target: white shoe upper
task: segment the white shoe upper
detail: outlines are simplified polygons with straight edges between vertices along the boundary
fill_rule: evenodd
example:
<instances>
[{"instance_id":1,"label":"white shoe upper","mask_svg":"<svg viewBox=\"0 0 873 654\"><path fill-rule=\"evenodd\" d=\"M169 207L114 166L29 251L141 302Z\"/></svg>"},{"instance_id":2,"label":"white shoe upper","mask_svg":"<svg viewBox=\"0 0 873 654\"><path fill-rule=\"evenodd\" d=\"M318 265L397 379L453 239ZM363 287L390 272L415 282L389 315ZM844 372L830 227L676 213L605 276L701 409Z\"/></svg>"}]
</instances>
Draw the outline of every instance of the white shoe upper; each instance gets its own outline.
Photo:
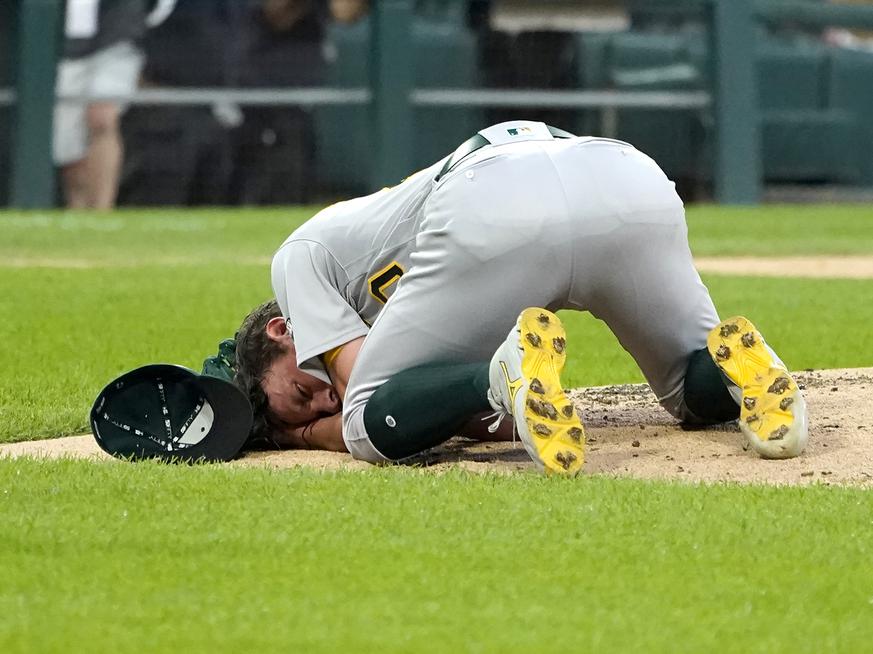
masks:
<instances>
[{"instance_id":1,"label":"white shoe upper","mask_svg":"<svg viewBox=\"0 0 873 654\"><path fill-rule=\"evenodd\" d=\"M497 418L488 428L489 432L496 432L504 418L514 416L513 393L509 385L509 379L522 379L521 367L523 351L519 341L520 335L517 322L504 341L497 349L492 357L489 367L489 376L490 386L487 394L487 398L495 413L487 418Z\"/></svg>"},{"instance_id":2,"label":"white shoe upper","mask_svg":"<svg viewBox=\"0 0 873 654\"><path fill-rule=\"evenodd\" d=\"M517 325L509 333L507 337L495 352L491 360L489 368L489 375L490 387L487 394L489 402L496 412L513 415L514 411L513 404L514 394L509 383L510 379L523 381L522 366L523 349L520 344L520 335Z\"/></svg>"},{"instance_id":3,"label":"white shoe upper","mask_svg":"<svg viewBox=\"0 0 873 654\"><path fill-rule=\"evenodd\" d=\"M488 428L490 432L496 431L504 418L509 417L513 420L513 440L518 436L532 460L542 469L544 465L534 443L524 416L525 401L530 381L524 377L522 366L524 352L521 342L520 316L502 344L498 347L490 362L489 371L490 388L487 393L488 401L495 410L493 415L496 419Z\"/></svg>"}]
</instances>

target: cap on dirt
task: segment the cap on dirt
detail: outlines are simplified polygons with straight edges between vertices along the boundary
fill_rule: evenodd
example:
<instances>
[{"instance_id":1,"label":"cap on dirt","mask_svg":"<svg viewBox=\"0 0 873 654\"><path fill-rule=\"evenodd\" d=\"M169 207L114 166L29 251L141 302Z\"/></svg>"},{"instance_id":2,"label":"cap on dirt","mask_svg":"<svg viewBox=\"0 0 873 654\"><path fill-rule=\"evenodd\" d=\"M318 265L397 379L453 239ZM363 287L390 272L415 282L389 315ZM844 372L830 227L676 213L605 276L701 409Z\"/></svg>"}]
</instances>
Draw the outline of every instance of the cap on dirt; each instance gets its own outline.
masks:
<instances>
[{"instance_id":1,"label":"cap on dirt","mask_svg":"<svg viewBox=\"0 0 873 654\"><path fill-rule=\"evenodd\" d=\"M90 414L91 428L97 442L102 449L115 457L132 460L155 458L176 462L228 461L237 455L248 437L252 422L252 409L247 397L233 383L208 375L200 375L185 367L169 364L151 364L129 371L108 384L96 398Z\"/></svg>"}]
</instances>

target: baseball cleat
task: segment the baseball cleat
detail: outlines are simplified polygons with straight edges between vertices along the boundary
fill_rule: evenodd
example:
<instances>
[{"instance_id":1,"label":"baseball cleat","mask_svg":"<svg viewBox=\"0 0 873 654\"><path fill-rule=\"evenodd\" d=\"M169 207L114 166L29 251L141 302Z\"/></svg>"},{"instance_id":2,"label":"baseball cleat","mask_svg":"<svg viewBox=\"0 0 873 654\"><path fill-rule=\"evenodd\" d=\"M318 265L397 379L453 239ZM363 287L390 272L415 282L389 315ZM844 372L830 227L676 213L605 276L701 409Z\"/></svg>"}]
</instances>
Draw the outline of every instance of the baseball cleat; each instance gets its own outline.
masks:
<instances>
[{"instance_id":1,"label":"baseball cleat","mask_svg":"<svg viewBox=\"0 0 873 654\"><path fill-rule=\"evenodd\" d=\"M572 405L566 397L560 382L560 375L566 360L566 333L558 317L545 309L527 308L520 314L516 324L492 358L489 371L490 381L488 400L499 415L512 415L516 431L531 459L548 473L575 475L580 471L584 462L584 429Z\"/></svg>"},{"instance_id":2,"label":"baseball cleat","mask_svg":"<svg viewBox=\"0 0 873 654\"><path fill-rule=\"evenodd\" d=\"M795 457L804 450L808 439L806 404L798 386L783 364L767 346L762 337L749 320L743 317L734 317L720 323L708 334L707 347L714 361L731 383L741 390L739 426L749 444L761 457L774 459Z\"/></svg>"}]
</instances>

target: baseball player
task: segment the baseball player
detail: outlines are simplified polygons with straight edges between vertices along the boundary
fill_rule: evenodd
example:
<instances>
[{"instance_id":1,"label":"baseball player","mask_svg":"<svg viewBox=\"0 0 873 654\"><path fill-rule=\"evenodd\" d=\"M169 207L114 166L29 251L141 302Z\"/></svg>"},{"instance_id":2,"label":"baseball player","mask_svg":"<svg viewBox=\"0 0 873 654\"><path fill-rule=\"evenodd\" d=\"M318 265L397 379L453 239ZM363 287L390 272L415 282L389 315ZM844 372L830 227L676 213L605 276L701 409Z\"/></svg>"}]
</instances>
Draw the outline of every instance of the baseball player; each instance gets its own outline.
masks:
<instances>
[{"instance_id":1,"label":"baseball player","mask_svg":"<svg viewBox=\"0 0 873 654\"><path fill-rule=\"evenodd\" d=\"M586 310L606 323L639 366L662 406L681 421L710 424L738 418L748 443L764 458L796 457L807 443L806 410L802 394L779 358L745 317L720 322L707 290L692 264L682 202L656 163L629 144L610 139L578 137L537 122L515 121L484 128L449 157L407 178L396 187L328 207L291 234L272 259L272 283L277 302L260 307L244 321L237 339L237 382L249 395L255 411L255 434L271 433L283 445L343 450L370 462L398 461L432 447L456 434L474 416L493 410L496 428L506 415L534 461L551 473L574 474L583 466L584 429L559 383L568 343L556 309Z\"/></svg>"}]
</instances>

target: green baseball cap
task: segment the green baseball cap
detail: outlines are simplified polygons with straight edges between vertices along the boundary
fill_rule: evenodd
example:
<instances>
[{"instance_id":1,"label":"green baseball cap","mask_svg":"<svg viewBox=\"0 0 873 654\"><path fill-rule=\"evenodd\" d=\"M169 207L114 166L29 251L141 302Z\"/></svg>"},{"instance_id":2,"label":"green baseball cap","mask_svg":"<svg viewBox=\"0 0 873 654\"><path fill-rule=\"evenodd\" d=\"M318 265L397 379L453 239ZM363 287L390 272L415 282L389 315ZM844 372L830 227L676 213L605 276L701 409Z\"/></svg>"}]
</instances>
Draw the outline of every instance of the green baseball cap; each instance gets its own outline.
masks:
<instances>
[{"instance_id":1,"label":"green baseball cap","mask_svg":"<svg viewBox=\"0 0 873 654\"><path fill-rule=\"evenodd\" d=\"M253 414L248 398L231 382L208 375L201 375L185 367L169 364L151 364L129 371L108 384L97 397L89 415L92 431L99 446L108 453L119 458L134 459L156 458L175 462L228 461L238 454L249 435Z\"/></svg>"}]
</instances>

